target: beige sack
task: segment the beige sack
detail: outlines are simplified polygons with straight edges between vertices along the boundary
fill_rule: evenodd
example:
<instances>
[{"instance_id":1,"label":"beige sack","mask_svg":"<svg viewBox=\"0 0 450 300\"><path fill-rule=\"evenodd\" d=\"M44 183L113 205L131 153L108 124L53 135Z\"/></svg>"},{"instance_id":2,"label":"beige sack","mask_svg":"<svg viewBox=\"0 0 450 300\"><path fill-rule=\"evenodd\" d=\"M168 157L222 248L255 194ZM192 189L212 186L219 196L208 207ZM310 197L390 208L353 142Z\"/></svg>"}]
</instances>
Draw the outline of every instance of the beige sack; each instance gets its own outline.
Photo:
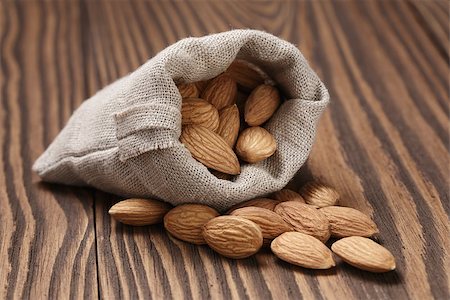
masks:
<instances>
[{"instance_id":1,"label":"beige sack","mask_svg":"<svg viewBox=\"0 0 450 300\"><path fill-rule=\"evenodd\" d=\"M106 87L82 104L74 113L63 130L32 167L45 181L84 186L92 186L104 191L127 197L146 197L164 200L175 205L188 202L202 203L223 210L236 203L273 192L285 186L307 159L314 140L316 125L329 100L329 95L324 85L310 67L300 51L293 45L270 34L254 30L234 30L198 38L186 38L168 47L130 74ZM223 72L235 58L242 58L259 66L275 80L287 97L265 128L272 133L278 144L278 150L271 158L256 164L243 166L240 175L233 181L221 180L212 175L205 166L193 159L189 152L179 141L181 129L181 98L174 81L192 82L212 78Z\"/></svg>"}]
</instances>

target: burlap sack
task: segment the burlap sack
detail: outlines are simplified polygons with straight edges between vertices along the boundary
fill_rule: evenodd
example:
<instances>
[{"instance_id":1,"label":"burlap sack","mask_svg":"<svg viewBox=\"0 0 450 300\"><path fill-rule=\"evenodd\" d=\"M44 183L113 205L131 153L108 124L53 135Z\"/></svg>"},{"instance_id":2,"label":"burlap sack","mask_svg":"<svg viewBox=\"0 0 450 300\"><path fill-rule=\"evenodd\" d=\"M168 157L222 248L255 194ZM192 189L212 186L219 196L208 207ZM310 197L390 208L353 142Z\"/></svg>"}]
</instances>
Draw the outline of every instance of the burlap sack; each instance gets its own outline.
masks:
<instances>
[{"instance_id":1,"label":"burlap sack","mask_svg":"<svg viewBox=\"0 0 450 300\"><path fill-rule=\"evenodd\" d=\"M203 203L222 210L236 203L273 192L285 186L306 160L314 140L316 124L329 99L329 95L324 85L310 67L296 46L267 33L253 30L233 30L198 38L186 38L168 47L133 72L106 87L82 104L74 113L63 130L32 167L45 181L84 186L89 185L105 191L127 197L147 197L165 200L175 205L190 202ZM174 81L192 82L212 78L223 72L236 57L245 59L259 66L279 84L287 98L265 127L274 135L278 145L276 153L268 159L256 164L242 166L241 174L232 181L221 180L212 175L205 166L193 159L189 152L179 141L181 129L181 98Z\"/></svg>"}]
</instances>

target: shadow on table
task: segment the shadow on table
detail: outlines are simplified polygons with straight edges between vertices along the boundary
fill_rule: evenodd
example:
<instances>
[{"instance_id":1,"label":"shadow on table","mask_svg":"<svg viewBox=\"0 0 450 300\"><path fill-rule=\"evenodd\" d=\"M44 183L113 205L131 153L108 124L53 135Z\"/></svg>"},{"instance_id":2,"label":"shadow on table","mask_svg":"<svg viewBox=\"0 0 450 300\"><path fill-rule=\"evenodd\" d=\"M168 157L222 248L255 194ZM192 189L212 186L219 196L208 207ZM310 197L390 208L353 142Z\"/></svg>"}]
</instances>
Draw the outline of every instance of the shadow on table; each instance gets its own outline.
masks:
<instances>
[{"instance_id":1,"label":"shadow on table","mask_svg":"<svg viewBox=\"0 0 450 300\"><path fill-rule=\"evenodd\" d=\"M62 208L64 208L68 206L72 206L74 201L79 200L86 209L90 204L91 205L94 198L95 189L88 187L77 187L60 184L50 183L40 181L32 185L38 191L36 192L44 194L49 192ZM40 196L39 197L40 200L44 199L44 197Z\"/></svg>"},{"instance_id":2,"label":"shadow on table","mask_svg":"<svg viewBox=\"0 0 450 300\"><path fill-rule=\"evenodd\" d=\"M305 163L294 176L292 180L288 183L286 187L291 189L295 191L297 190L307 182L312 181L314 180L314 176L313 176L307 160Z\"/></svg>"}]
</instances>

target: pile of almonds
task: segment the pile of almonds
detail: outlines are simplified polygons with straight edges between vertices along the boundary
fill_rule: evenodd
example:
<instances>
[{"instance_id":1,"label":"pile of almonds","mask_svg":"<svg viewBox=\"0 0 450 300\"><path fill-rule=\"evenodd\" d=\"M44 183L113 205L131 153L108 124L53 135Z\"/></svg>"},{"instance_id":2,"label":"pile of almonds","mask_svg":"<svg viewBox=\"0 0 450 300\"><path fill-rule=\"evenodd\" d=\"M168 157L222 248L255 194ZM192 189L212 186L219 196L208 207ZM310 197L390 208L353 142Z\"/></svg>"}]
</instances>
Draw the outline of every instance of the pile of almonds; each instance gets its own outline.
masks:
<instances>
[{"instance_id":1,"label":"pile of almonds","mask_svg":"<svg viewBox=\"0 0 450 300\"><path fill-rule=\"evenodd\" d=\"M316 182L310 182L303 186L298 193L287 188L275 193L269 198L259 198L239 203L223 215L211 207L199 204L185 204L174 207L164 202L147 199L130 199L122 201L112 206L109 212L114 218L123 223L136 226L149 225L164 222L165 229L173 236L181 240L198 245L205 244L222 255L234 259L246 258L256 253L263 247L269 247L276 256L285 261L302 267L316 269L327 269L335 266L332 251L344 261L358 268L373 272L385 272L395 269L395 259L389 251L369 238L378 233L378 228L371 218L355 209L336 205L340 196L334 189ZM210 169L211 173L221 179L228 179L240 173L240 162L257 163L276 153L277 145L273 136L261 126L273 116L281 102L281 95L271 80L252 64L242 60L235 60L225 72L210 80L176 85L182 98L182 131L180 140L195 159ZM331 245L331 250L324 244L331 238L340 239Z\"/></svg>"},{"instance_id":2,"label":"pile of almonds","mask_svg":"<svg viewBox=\"0 0 450 300\"><path fill-rule=\"evenodd\" d=\"M271 85L272 81L262 75L254 65L242 60L235 60L225 72L210 80L191 83L184 83L176 85L182 98L182 132L180 140L190 152L194 158L210 169L214 175L221 179L230 179L232 175L240 174L240 161L250 163L257 163L273 155L277 148L276 142L273 136L261 126L270 119L280 105L281 97L277 88Z\"/></svg>"},{"instance_id":3,"label":"pile of almonds","mask_svg":"<svg viewBox=\"0 0 450 300\"><path fill-rule=\"evenodd\" d=\"M389 251L369 238L378 233L377 225L366 215L355 209L338 205L339 194L332 188L317 182L309 182L297 192L287 189L276 192L268 198L259 198L243 202L233 207L223 215L211 207L199 204L183 204L175 207L160 201L145 199L128 199L115 204L109 211L110 215L122 223L135 226L149 225L164 222L165 229L173 236L181 240L198 245L205 244L223 256L236 259L245 258L257 253L262 247L269 247L277 257L289 263L312 269L326 269L336 266L332 252L352 266L372 272L387 272L395 269L395 259ZM331 246L331 251L325 244L331 237L337 240Z\"/></svg>"}]
</instances>

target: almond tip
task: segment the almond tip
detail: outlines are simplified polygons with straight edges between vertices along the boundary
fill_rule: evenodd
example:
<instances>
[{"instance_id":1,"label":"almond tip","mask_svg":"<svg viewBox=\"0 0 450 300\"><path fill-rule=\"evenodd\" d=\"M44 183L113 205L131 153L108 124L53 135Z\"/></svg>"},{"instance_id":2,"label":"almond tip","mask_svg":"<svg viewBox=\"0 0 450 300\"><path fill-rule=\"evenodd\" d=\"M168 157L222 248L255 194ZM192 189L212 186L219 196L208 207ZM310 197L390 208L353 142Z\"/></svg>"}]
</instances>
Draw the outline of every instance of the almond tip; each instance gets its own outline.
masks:
<instances>
[{"instance_id":1,"label":"almond tip","mask_svg":"<svg viewBox=\"0 0 450 300\"><path fill-rule=\"evenodd\" d=\"M336 265L336 264L333 258L331 258L330 263L330 267L335 267Z\"/></svg>"}]
</instances>

